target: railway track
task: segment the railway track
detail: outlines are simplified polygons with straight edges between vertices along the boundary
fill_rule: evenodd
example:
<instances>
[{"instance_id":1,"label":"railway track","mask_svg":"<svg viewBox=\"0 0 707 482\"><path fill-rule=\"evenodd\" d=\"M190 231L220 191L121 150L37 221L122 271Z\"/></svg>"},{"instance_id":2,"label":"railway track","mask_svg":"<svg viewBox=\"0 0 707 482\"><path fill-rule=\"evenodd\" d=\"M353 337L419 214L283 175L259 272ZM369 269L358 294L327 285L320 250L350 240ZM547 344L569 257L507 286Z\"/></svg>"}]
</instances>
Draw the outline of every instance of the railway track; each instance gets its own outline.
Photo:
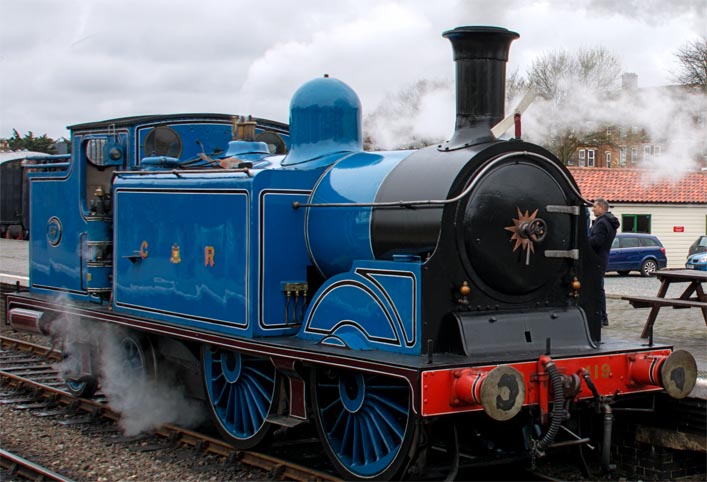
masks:
<instances>
[{"instance_id":1,"label":"railway track","mask_svg":"<svg viewBox=\"0 0 707 482\"><path fill-rule=\"evenodd\" d=\"M0 451L0 467L4 470L4 474L0 471L0 477L3 480L13 480L17 479L30 480L38 480L64 482L72 482L72 479L68 478L49 469L1 448Z\"/></svg>"},{"instance_id":2,"label":"railway track","mask_svg":"<svg viewBox=\"0 0 707 482\"><path fill-rule=\"evenodd\" d=\"M62 388L64 384L56 370L50 364L61 360L61 353L46 347L0 335L0 380L3 385L2 403L29 404L37 409L50 410L57 415L70 413L83 424L88 421L98 426L107 420L113 427L97 427L97 431L116 432L120 430L114 425L121 416L110 409L105 400L98 396L95 400L77 399ZM195 452L262 470L265 477L275 480L312 481L336 481L341 480L330 473L309 468L277 456L251 451L236 450L225 442L201 433L174 425L165 424L148 435L144 434L137 437L114 437L117 441L125 443L140 441L143 451L173 448L177 445L190 448ZM289 441L290 446L302 445L301 441ZM280 444L281 448L289 444Z\"/></svg>"},{"instance_id":3,"label":"railway track","mask_svg":"<svg viewBox=\"0 0 707 482\"><path fill-rule=\"evenodd\" d=\"M0 449L0 466L5 472L0 474L2 480L12 480L16 479L31 480L54 480L58 482L72 482L72 480L47 468L21 457L6 450Z\"/></svg>"}]
</instances>

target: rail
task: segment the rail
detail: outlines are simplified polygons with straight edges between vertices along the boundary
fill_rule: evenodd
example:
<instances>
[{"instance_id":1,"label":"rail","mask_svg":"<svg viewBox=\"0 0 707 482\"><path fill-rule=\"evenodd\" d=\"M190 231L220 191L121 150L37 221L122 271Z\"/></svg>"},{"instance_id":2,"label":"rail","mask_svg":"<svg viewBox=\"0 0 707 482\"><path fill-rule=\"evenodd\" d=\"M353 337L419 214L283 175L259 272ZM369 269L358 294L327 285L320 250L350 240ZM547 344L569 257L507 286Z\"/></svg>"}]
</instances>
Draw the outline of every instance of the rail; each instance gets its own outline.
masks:
<instances>
[{"instance_id":1,"label":"rail","mask_svg":"<svg viewBox=\"0 0 707 482\"><path fill-rule=\"evenodd\" d=\"M71 154L63 154L59 155L41 155L29 156L23 161L21 165L23 169L33 169L39 171L54 169L67 170L70 166ZM58 161L68 161L66 162L56 162Z\"/></svg>"},{"instance_id":2,"label":"rail","mask_svg":"<svg viewBox=\"0 0 707 482\"><path fill-rule=\"evenodd\" d=\"M63 476L42 466L17 455L0 448L0 465L13 475L17 474L26 479L31 480L49 480L61 482L71 482L74 480Z\"/></svg>"},{"instance_id":3,"label":"rail","mask_svg":"<svg viewBox=\"0 0 707 482\"><path fill-rule=\"evenodd\" d=\"M150 433L170 441L175 441L209 454L215 455L263 470L277 476L277 480L310 481L327 481L338 482L342 480L331 474L302 466L298 464L269 455L253 451L238 450L224 441L171 424L164 424ZM66 392L18 374L8 372L0 368L0 379L4 379L6 384L13 387L23 387L31 389L37 398L51 401L59 405L68 406L96 417L105 418L117 422L121 416L104 403L81 398L76 398ZM61 357L61 353L46 347L0 335L0 348L16 350L55 360Z\"/></svg>"},{"instance_id":4,"label":"rail","mask_svg":"<svg viewBox=\"0 0 707 482\"><path fill-rule=\"evenodd\" d=\"M49 161L68 160L71 158L71 154L65 154L51 155L35 155L26 157L26 160L37 161Z\"/></svg>"},{"instance_id":5,"label":"rail","mask_svg":"<svg viewBox=\"0 0 707 482\"><path fill-rule=\"evenodd\" d=\"M355 207L398 208L407 208L440 207L458 202L470 193L475 187L484 177L486 173L490 171L503 161L512 157L523 156L535 158L537 160L545 162L550 166L556 169L565 180L570 188L575 194L579 198L584 202L586 206L591 206L593 203L581 195L574 183L562 168L548 158L540 154L528 151L512 151L492 159L477 172L469 183L460 194L452 198L445 199L429 200L396 201L359 203L355 202L333 203L306 203L292 202L293 209L328 207L326 208Z\"/></svg>"}]
</instances>

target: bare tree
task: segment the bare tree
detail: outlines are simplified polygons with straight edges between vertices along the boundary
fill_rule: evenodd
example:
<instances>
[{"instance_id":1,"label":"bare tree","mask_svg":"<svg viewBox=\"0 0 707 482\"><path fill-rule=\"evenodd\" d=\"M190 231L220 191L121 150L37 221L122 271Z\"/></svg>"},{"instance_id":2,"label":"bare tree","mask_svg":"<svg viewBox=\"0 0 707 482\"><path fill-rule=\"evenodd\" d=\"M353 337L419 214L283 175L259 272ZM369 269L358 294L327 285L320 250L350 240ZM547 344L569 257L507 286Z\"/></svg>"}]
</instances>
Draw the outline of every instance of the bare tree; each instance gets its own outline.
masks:
<instances>
[{"instance_id":1,"label":"bare tree","mask_svg":"<svg viewBox=\"0 0 707 482\"><path fill-rule=\"evenodd\" d=\"M544 98L553 100L557 103L563 103L571 89L581 86L585 89L598 92L610 90L617 87L621 70L621 64L615 56L603 47L599 47L591 49L581 49L573 53L565 50L544 54L532 62L528 77L528 81Z\"/></svg>"},{"instance_id":2,"label":"bare tree","mask_svg":"<svg viewBox=\"0 0 707 482\"><path fill-rule=\"evenodd\" d=\"M507 75L506 84L506 111L510 111L514 107L511 103L521 98L528 90L528 83L525 77L520 72L518 68L517 68Z\"/></svg>"},{"instance_id":3,"label":"bare tree","mask_svg":"<svg viewBox=\"0 0 707 482\"><path fill-rule=\"evenodd\" d=\"M546 135L537 140L556 155L565 165L579 145L592 141L597 135L597 125L579 113L589 98L599 98L618 87L621 69L621 65L617 57L603 47L588 49L581 49L575 52L563 50L542 55L532 62L526 82L534 88L550 107L543 112L547 118L544 127Z\"/></svg>"},{"instance_id":4,"label":"bare tree","mask_svg":"<svg viewBox=\"0 0 707 482\"><path fill-rule=\"evenodd\" d=\"M702 37L689 42L683 46L675 53L679 66L679 70L673 76L674 80L683 85L700 85L707 93L707 37Z\"/></svg>"}]
</instances>

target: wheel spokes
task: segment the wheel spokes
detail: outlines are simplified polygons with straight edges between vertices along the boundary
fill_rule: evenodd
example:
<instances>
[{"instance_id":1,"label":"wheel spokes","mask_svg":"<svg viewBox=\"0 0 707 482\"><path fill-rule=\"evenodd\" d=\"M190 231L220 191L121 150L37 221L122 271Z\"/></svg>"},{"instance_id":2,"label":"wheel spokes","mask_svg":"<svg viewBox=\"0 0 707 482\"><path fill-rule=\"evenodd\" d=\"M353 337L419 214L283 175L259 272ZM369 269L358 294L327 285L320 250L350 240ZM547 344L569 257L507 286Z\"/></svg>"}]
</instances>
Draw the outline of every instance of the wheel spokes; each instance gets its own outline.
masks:
<instances>
[{"instance_id":1,"label":"wheel spokes","mask_svg":"<svg viewBox=\"0 0 707 482\"><path fill-rule=\"evenodd\" d=\"M379 403L394 410L403 415L406 415L408 412L407 405L403 405L403 404L395 401L388 398L385 398L375 394L376 393L371 393L370 396L371 400L374 400Z\"/></svg>"},{"instance_id":2,"label":"wheel spokes","mask_svg":"<svg viewBox=\"0 0 707 482\"><path fill-rule=\"evenodd\" d=\"M317 416L326 442L337 459L351 475L358 477L371 477L381 473L395 464L406 455L400 450L411 435L406 432L409 422L410 389L404 381L375 375L347 372L326 377L323 373L314 386L317 400ZM333 379L338 379L338 383L332 383Z\"/></svg>"},{"instance_id":3,"label":"wheel spokes","mask_svg":"<svg viewBox=\"0 0 707 482\"><path fill-rule=\"evenodd\" d=\"M219 405L222 399L223 395L227 393L228 392L227 388L229 387L225 384L221 387L220 386L220 392L218 394L215 398L214 403L215 405ZM217 386L215 390L219 390Z\"/></svg>"},{"instance_id":4,"label":"wheel spokes","mask_svg":"<svg viewBox=\"0 0 707 482\"><path fill-rule=\"evenodd\" d=\"M374 412L377 419L395 433L398 439L402 439L404 435L404 429L396 419L386 410L384 406L376 403L371 403L370 407Z\"/></svg>"},{"instance_id":5,"label":"wheel spokes","mask_svg":"<svg viewBox=\"0 0 707 482\"><path fill-rule=\"evenodd\" d=\"M247 441L260 433L267 424L266 419L273 402L276 381L274 368L268 360L252 358L235 352L204 349L204 367L208 393L214 412L224 430L235 439Z\"/></svg>"},{"instance_id":6,"label":"wheel spokes","mask_svg":"<svg viewBox=\"0 0 707 482\"><path fill-rule=\"evenodd\" d=\"M396 442L389 436L389 432L382 427L378 418L370 414L367 409L366 413L371 431L371 437L377 448L380 442L384 443L385 448L376 449L376 454L380 456L387 451L392 450ZM375 433L377 437L372 436Z\"/></svg>"}]
</instances>

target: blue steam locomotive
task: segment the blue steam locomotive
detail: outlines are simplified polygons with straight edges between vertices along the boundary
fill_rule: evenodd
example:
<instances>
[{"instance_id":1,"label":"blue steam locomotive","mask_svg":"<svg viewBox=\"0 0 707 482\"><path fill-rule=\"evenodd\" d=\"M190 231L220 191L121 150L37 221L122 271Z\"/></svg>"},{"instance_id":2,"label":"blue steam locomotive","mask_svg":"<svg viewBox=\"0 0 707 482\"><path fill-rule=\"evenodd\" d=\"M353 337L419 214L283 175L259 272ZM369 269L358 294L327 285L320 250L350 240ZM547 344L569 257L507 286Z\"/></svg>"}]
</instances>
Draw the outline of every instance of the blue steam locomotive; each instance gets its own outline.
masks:
<instances>
[{"instance_id":1,"label":"blue steam locomotive","mask_svg":"<svg viewBox=\"0 0 707 482\"><path fill-rule=\"evenodd\" d=\"M456 128L449 141L419 150L372 152L362 150L361 107L357 95L344 82L325 76L304 84L292 97L289 126L263 119L214 115L180 115L135 117L71 126L73 157L64 170L31 173L31 291L7 297L8 320L18 329L56 333L59 318L68 314L89 326L108 324L124 326L125 359L152 377L166 364L179 365L188 384L205 399L220 433L238 448L250 448L265 442L272 428L314 421L331 462L348 479L386 479L423 474L433 459L432 451L443 447L446 467L455 468L466 436L473 433L475 461L541 455L556 443L587 443L567 420L629 394L664 391L677 398L686 396L695 384L696 368L692 356L669 346L645 346L601 337L598 296L602 274L587 239L587 203L568 171L552 153L518 138L496 139L491 129L504 118L505 64L515 33L496 27L460 27L443 34L452 44L457 67ZM89 397L100 383L96 340L71 344L76 368L65 375L70 390ZM603 436L604 462L608 463L610 445ZM462 423L470 428L460 435L455 428Z\"/></svg>"}]
</instances>

